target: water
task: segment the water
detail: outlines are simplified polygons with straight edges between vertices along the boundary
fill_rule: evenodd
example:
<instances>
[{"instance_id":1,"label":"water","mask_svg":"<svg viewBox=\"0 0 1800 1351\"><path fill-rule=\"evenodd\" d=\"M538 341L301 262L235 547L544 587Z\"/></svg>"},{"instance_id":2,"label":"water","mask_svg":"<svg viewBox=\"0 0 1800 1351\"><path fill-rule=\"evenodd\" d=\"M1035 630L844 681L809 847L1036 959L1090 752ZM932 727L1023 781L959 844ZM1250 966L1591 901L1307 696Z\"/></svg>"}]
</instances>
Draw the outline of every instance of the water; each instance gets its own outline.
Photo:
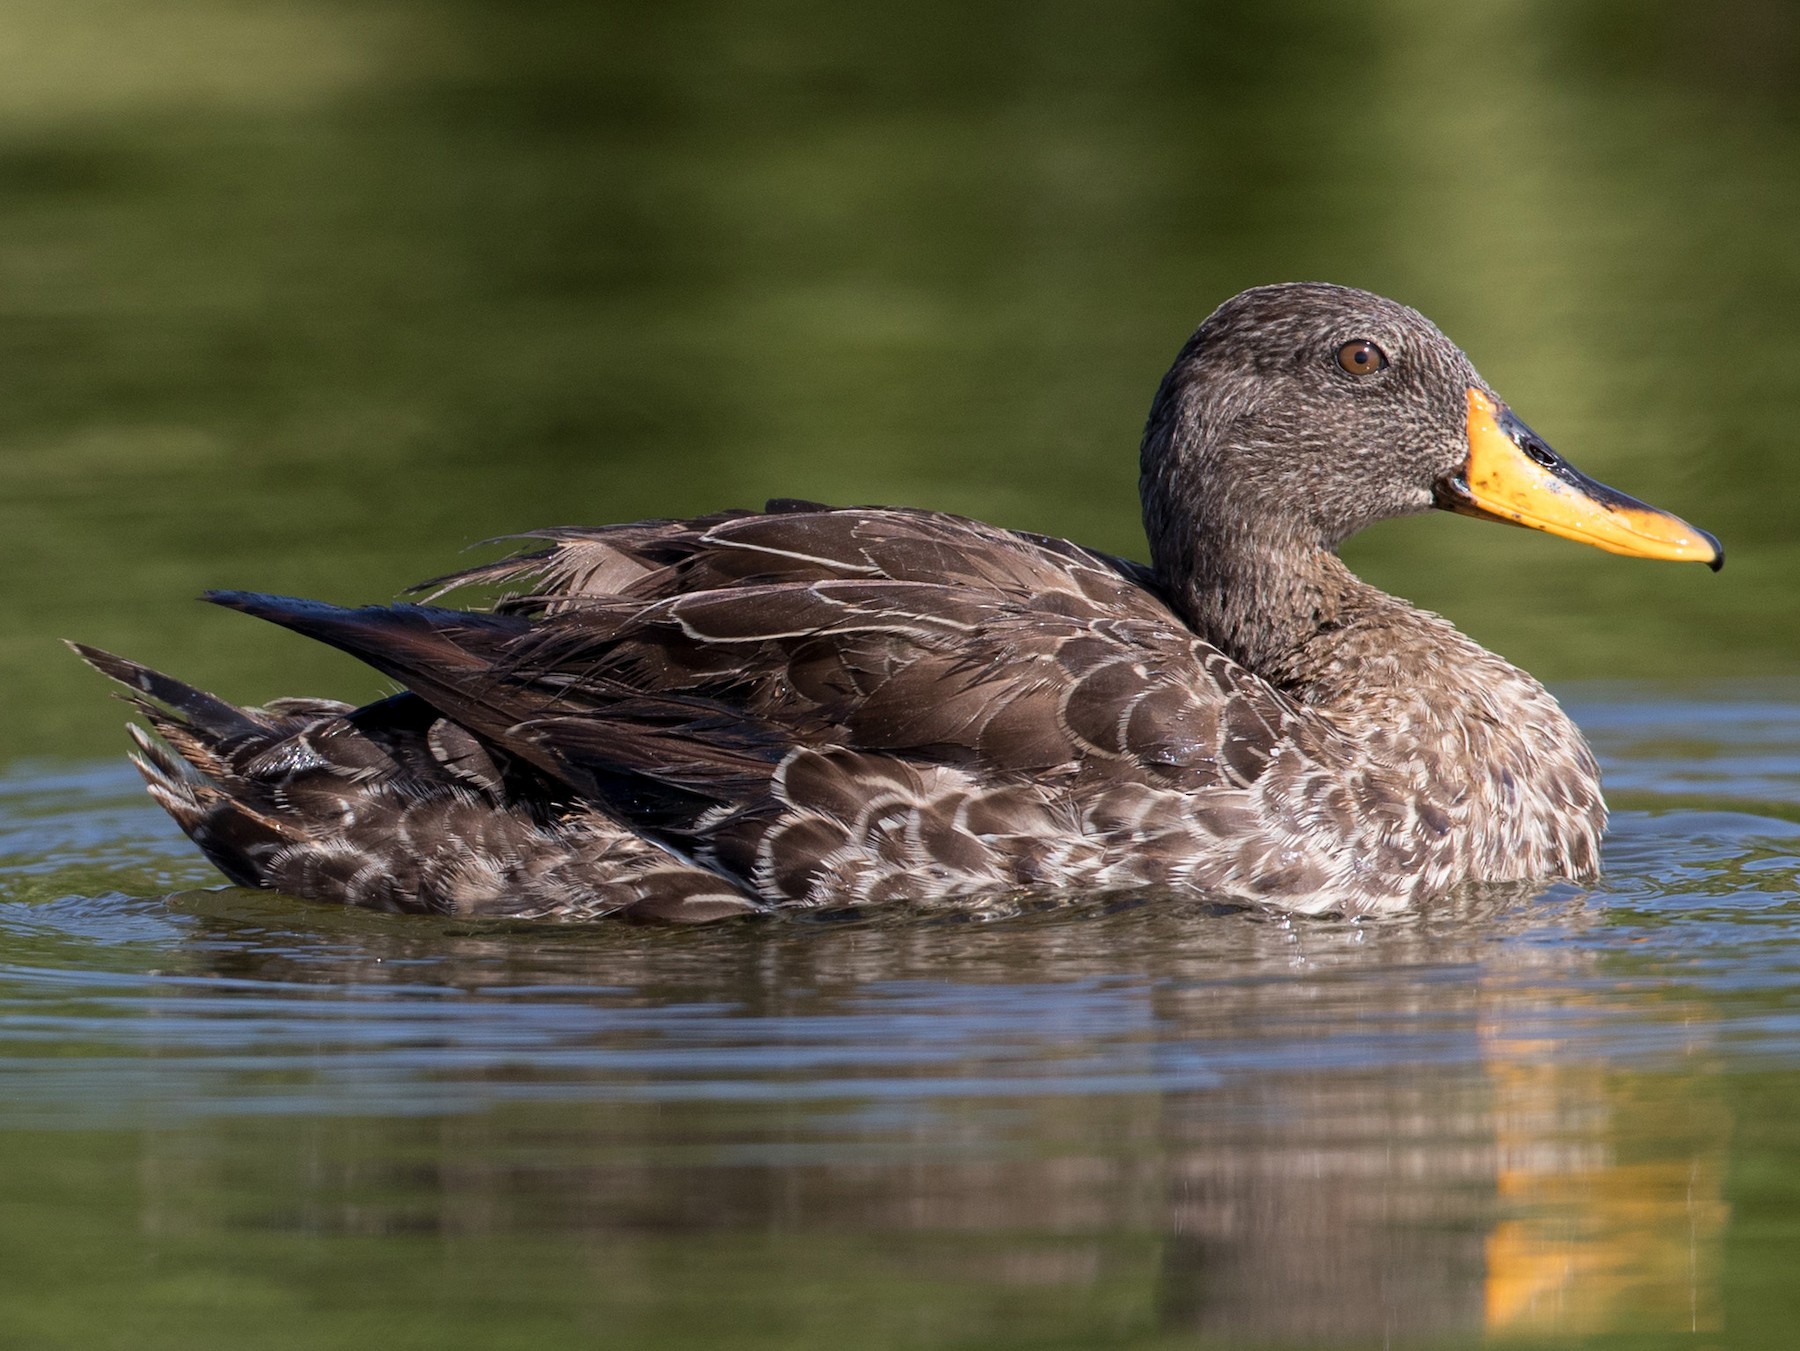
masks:
<instances>
[{"instance_id":1,"label":"water","mask_svg":"<svg viewBox=\"0 0 1800 1351\"><path fill-rule=\"evenodd\" d=\"M1800 1307L1800 619L1792 413L1799 401L1800 25L1785 5L1538 0L1253 6L1158 0L1109 5L536 0L15 0L0 8L0 1143L0 1347L890 1347L1580 1344L1789 1345ZM459 565L470 542L538 525L697 512L778 495L937 506L1136 555L1135 437L1158 376L1195 321L1244 285L1324 277L1396 295L1438 319L1518 411L1578 466L1722 535L1726 571L1650 565L1450 517L1391 523L1351 543L1351 563L1558 685L1600 750L1616 815L1599 886L1464 895L1402 920L1292 923L1144 896L988 921L919 912L699 929L495 927L348 913L221 887L123 765L119 709L57 639L94 641L240 699L383 690L347 659L188 598L212 585L371 601Z\"/></svg>"},{"instance_id":2,"label":"water","mask_svg":"<svg viewBox=\"0 0 1800 1351\"><path fill-rule=\"evenodd\" d=\"M468 925L342 912L222 889L116 765L52 772L23 765L0 782L0 1149L15 1151L5 1227L7 1325L44 1327L44 1344L108 1345L119 1310L175 1343L327 1344L362 1327L395 1344L492 1346L589 1335L613 1345L865 1345L1143 1345L1552 1339L1753 1329L1783 1307L1800 1246L1800 884L1800 687L1718 688L1682 700L1637 688L1573 691L1621 805L1599 886L1462 897L1405 920L1349 924L1226 914L1150 896L987 922L935 915L740 923L697 931Z\"/></svg>"}]
</instances>

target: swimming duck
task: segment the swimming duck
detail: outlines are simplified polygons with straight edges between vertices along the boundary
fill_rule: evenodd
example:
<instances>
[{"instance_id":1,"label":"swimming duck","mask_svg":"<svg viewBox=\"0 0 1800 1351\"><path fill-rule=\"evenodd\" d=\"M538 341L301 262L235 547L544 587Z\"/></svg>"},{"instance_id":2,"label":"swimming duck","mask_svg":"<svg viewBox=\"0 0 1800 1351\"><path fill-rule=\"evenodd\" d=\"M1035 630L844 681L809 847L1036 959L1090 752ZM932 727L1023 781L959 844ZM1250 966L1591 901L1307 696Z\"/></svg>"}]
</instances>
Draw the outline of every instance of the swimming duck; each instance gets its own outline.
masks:
<instances>
[{"instance_id":1,"label":"swimming duck","mask_svg":"<svg viewBox=\"0 0 1800 1351\"><path fill-rule=\"evenodd\" d=\"M1620 553L1721 565L1713 536L1580 475L1506 408L1459 349L1414 309L1359 290L1313 283L1257 287L1220 305L1183 346L1155 396L1141 444L1141 483L1150 565L938 512L772 501L764 511L537 532L540 548L440 580L425 603L350 608L235 591L207 598L345 650L399 683L404 692L362 707L308 698L243 709L131 661L79 646L87 661L124 685L157 736L132 728L148 790L229 879L305 897L382 909L494 916L703 920L783 908L1082 889L1165 888L1308 912L1360 913L1406 906L1463 882L1593 877L1606 816L1596 763L1577 728L1538 682L1432 615L1358 580L1336 556L1342 541L1372 522L1435 508L1544 530ZM511 589L484 611L436 604L449 590L478 583Z\"/></svg>"}]
</instances>

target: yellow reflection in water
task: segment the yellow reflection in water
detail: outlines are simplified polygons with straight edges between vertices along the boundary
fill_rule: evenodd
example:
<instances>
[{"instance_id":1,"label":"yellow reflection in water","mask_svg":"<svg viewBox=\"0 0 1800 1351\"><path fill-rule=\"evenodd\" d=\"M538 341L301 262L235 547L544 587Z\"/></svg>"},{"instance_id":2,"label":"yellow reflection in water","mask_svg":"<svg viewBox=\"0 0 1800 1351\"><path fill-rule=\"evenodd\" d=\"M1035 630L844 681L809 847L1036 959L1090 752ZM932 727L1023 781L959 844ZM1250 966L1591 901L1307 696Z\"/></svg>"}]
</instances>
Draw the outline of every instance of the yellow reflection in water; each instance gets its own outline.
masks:
<instances>
[{"instance_id":1,"label":"yellow reflection in water","mask_svg":"<svg viewBox=\"0 0 1800 1351\"><path fill-rule=\"evenodd\" d=\"M1617 1331L1699 1331L1719 1328L1721 1247L1729 1211L1721 1193L1729 1122L1722 1106L1709 1102L1690 1076L1625 1072L1567 1060L1568 1049L1552 1042L1489 1037L1489 1071L1495 1090L1498 1200L1508 1214L1486 1236L1485 1327L1492 1337L1568 1336Z\"/></svg>"}]
</instances>

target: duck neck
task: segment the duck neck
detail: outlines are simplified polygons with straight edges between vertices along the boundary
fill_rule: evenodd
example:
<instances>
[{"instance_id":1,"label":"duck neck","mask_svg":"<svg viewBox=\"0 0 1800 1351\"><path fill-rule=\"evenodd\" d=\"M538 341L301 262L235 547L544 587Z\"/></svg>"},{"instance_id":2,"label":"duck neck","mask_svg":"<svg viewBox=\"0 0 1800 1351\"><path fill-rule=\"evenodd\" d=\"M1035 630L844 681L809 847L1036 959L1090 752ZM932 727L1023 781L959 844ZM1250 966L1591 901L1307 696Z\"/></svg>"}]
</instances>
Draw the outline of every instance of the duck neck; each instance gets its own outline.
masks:
<instances>
[{"instance_id":1,"label":"duck neck","mask_svg":"<svg viewBox=\"0 0 1800 1351\"><path fill-rule=\"evenodd\" d=\"M1357 578L1330 549L1284 540L1224 536L1225 548L1219 536L1192 541L1184 557L1157 561L1173 605L1190 627L1245 667L1306 702L1310 685L1334 662L1331 654L1352 631L1366 638L1368 630L1398 625L1413 608Z\"/></svg>"}]
</instances>

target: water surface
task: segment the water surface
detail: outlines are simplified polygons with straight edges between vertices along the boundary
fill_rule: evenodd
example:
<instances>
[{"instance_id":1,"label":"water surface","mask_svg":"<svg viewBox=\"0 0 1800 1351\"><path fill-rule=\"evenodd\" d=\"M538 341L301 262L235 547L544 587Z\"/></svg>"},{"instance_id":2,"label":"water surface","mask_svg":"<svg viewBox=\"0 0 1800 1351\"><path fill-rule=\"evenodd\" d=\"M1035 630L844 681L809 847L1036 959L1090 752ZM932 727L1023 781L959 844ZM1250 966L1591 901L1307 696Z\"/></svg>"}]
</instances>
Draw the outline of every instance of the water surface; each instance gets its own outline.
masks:
<instances>
[{"instance_id":1,"label":"water surface","mask_svg":"<svg viewBox=\"0 0 1800 1351\"><path fill-rule=\"evenodd\" d=\"M20 766L0 784L0 1148L11 1151L4 1321L45 1327L45 1344L106 1345L119 1308L186 1344L285 1344L297 1310L320 1342L366 1327L398 1345L526 1345L538 1334L604 1336L607 1344L856 1345L1139 1345L1568 1339L1603 1333L1745 1332L1782 1317L1800 1247L1800 823L1800 687L1712 689L1685 699L1618 687L1574 692L1621 805L1600 885L1458 897L1402 921L1297 923L1147 896L989 921L901 912L846 921L747 921L698 930L470 925L345 912L222 888L117 765L58 772Z\"/></svg>"}]
</instances>

